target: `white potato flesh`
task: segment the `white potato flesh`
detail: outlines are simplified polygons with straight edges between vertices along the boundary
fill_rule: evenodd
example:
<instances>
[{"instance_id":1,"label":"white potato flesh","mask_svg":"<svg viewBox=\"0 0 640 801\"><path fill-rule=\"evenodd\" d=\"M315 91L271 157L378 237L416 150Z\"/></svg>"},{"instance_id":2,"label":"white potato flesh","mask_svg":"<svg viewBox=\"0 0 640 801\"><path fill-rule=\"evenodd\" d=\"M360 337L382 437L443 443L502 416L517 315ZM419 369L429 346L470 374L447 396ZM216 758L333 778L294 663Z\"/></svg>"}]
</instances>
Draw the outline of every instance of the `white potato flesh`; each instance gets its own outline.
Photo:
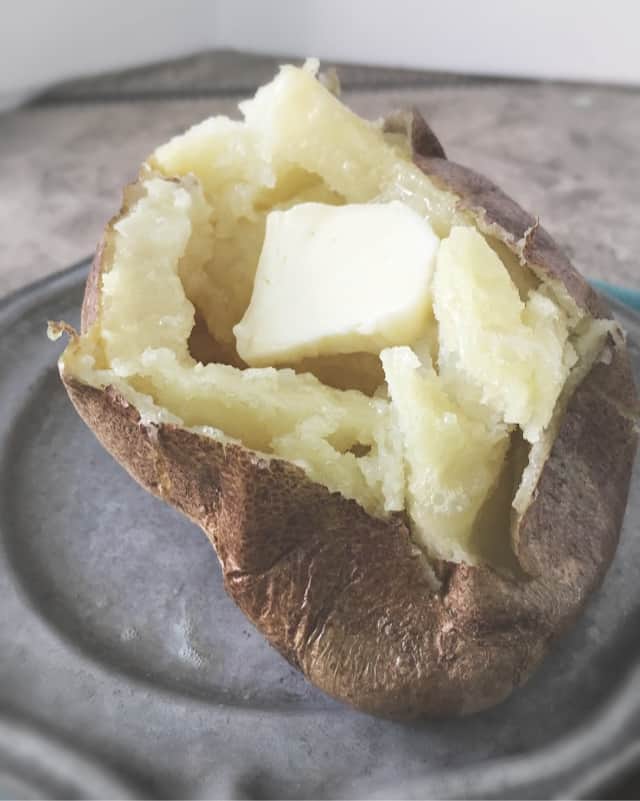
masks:
<instances>
[{"instance_id":1,"label":"white potato flesh","mask_svg":"<svg viewBox=\"0 0 640 801\"><path fill-rule=\"evenodd\" d=\"M378 353L385 347L411 343L423 333L431 308L430 287L438 240L427 221L410 208L397 201L384 204L351 204L339 207L315 203L299 204L286 211L273 211L268 215L265 238L255 278L251 300L243 318L234 328L239 356L251 367L295 362L305 357L361 352Z\"/></svg>"},{"instance_id":2,"label":"white potato flesh","mask_svg":"<svg viewBox=\"0 0 640 801\"><path fill-rule=\"evenodd\" d=\"M470 227L456 226L442 243L438 255L434 280L434 308L439 327L439 364L442 373L455 372L457 383L468 382L482 404L505 423L520 426L527 441L536 442L551 418L559 395L577 358L575 350L569 342L569 327L566 315L553 300L541 291L530 289L526 303L521 300L518 290L498 256L478 231Z\"/></svg>"},{"instance_id":3,"label":"white potato flesh","mask_svg":"<svg viewBox=\"0 0 640 801\"><path fill-rule=\"evenodd\" d=\"M360 502L375 514L404 508L402 455L393 446L388 403L354 391L341 391L325 386L312 375L270 368L241 370L225 364L199 364L189 355L188 340L194 321L194 310L178 274L181 258L187 250L193 221L199 217L202 194L199 186L181 187L160 178L145 182L146 193L115 227L113 264L104 277L100 331L104 356L114 374L144 392L190 427L211 427L258 450L296 461L317 481ZM356 444L370 451L359 459L349 451ZM197 261L190 264L197 273Z\"/></svg>"},{"instance_id":4,"label":"white potato flesh","mask_svg":"<svg viewBox=\"0 0 640 801\"><path fill-rule=\"evenodd\" d=\"M383 351L381 355L395 422L402 439L407 473L407 506L415 527L413 536L433 557L454 561L471 561L467 545L474 521L482 505L499 478L509 444L509 436L506 427L492 428L467 416L466 412L446 393L442 381L431 365L425 365L409 347L397 347Z\"/></svg>"},{"instance_id":5,"label":"white potato flesh","mask_svg":"<svg viewBox=\"0 0 640 801\"><path fill-rule=\"evenodd\" d=\"M314 481L355 500L373 516L405 511L417 544L434 557L473 562L483 551L475 524L503 469L511 433L519 426L533 443L548 422L575 357L572 339L577 318L569 320L545 287L523 275L516 259L500 258L457 206L453 195L436 187L411 161L409 148L385 136L379 126L358 118L323 87L311 69L286 68L242 107L244 121L211 118L159 148L146 163L137 195L114 229L102 284L99 317L90 331L72 343L62 359L62 369L95 386L114 386L142 412L145 422L173 422L222 441L231 439L267 456L292 460ZM309 237L315 223L281 230L277 238L282 259L267 241L265 274L287 300L267 301L266 287L255 281L268 216L281 223L303 214L320 203L327 218L340 221L356 282L354 292L339 281L336 267L348 257L322 247L313 255ZM230 358L193 358L191 337L203 319L206 336ZM293 281L295 265L306 267L311 275L309 290ZM235 351L234 327L245 317L239 330L240 355L260 366L244 368ZM401 242L390 235L403 226L387 217L391 209L405 220ZM281 350L264 341L277 330ZM273 366L286 357L288 368Z\"/></svg>"}]
</instances>

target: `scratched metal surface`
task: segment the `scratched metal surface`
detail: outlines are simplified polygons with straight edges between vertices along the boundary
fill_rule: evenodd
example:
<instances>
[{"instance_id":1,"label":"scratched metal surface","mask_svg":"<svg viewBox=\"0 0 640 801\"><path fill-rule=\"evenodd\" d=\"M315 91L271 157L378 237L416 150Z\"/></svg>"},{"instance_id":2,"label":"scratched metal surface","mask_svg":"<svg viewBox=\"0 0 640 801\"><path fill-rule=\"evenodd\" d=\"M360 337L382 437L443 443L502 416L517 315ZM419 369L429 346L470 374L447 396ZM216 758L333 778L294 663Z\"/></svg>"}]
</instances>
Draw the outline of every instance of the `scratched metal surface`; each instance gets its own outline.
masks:
<instances>
[{"instance_id":1,"label":"scratched metal surface","mask_svg":"<svg viewBox=\"0 0 640 801\"><path fill-rule=\"evenodd\" d=\"M311 687L254 631L224 592L216 557L200 530L139 488L99 445L71 408L57 377L55 362L62 345L45 340L47 318L77 318L87 263L24 290L0 305L0 797L403 797L589 797L629 770L640 758L640 482L636 470L621 546L604 584L573 631L560 643L529 684L498 708L462 721L401 724L378 720L344 708ZM640 375L640 316L615 306L629 334L636 371Z\"/></svg>"}]
</instances>

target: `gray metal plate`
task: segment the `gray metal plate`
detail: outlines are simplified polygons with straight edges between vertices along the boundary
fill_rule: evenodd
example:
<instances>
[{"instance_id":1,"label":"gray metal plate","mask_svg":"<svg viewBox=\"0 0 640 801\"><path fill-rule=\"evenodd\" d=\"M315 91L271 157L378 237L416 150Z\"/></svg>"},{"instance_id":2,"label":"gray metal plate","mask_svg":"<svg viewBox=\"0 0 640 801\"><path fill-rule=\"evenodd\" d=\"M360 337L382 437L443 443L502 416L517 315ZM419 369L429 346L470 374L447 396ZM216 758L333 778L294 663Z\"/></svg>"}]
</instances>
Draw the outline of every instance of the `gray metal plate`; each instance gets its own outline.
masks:
<instances>
[{"instance_id":1,"label":"gray metal plate","mask_svg":"<svg viewBox=\"0 0 640 801\"><path fill-rule=\"evenodd\" d=\"M197 528L139 488L103 450L74 412L59 382L55 362L62 345L47 343L46 319L77 320L87 263L22 291L0 305L0 749L0 796L319 797L353 796L478 797L541 797L590 794L640 757L640 482L636 471L620 549L605 582L577 626L556 648L529 684L498 708L465 720L400 724L375 719L340 706L315 690L263 641L225 594L215 554ZM629 333L636 370L640 373L640 319L622 307L615 307Z\"/></svg>"}]
</instances>

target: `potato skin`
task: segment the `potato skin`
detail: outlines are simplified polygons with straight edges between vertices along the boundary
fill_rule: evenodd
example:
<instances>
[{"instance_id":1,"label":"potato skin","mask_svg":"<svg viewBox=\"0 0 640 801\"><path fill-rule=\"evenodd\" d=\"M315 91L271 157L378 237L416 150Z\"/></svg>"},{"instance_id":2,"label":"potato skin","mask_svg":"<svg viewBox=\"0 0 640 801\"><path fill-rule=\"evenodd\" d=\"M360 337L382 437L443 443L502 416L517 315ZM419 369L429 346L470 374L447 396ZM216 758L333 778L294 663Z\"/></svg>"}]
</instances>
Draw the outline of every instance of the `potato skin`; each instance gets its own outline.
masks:
<instances>
[{"instance_id":1,"label":"potato skin","mask_svg":"<svg viewBox=\"0 0 640 801\"><path fill-rule=\"evenodd\" d=\"M607 344L609 359L598 361L572 394L530 503L514 527L513 551L527 576L516 580L498 574L490 568L442 563L436 566L443 582L440 591L434 591L424 557L411 542L409 530L401 516L375 520L355 503L309 480L300 468L282 460L263 457L238 445L218 442L172 425L142 425L137 411L111 388L95 389L60 371L73 405L108 451L146 488L174 506L203 528L219 556L227 591L252 622L284 656L323 691L364 711L395 718L469 714L496 704L527 679L548 650L550 643L572 623L604 576L617 546L637 442L637 398L625 343L611 338ZM415 161L436 183L457 193L462 205L519 255L564 284L577 303L596 317L608 316L607 307L533 219L485 178L445 160L443 148L424 121L415 114L395 115L389 129L404 125L417 152ZM82 319L84 332L97 316L100 270L108 263L109 227L87 282Z\"/></svg>"}]
</instances>

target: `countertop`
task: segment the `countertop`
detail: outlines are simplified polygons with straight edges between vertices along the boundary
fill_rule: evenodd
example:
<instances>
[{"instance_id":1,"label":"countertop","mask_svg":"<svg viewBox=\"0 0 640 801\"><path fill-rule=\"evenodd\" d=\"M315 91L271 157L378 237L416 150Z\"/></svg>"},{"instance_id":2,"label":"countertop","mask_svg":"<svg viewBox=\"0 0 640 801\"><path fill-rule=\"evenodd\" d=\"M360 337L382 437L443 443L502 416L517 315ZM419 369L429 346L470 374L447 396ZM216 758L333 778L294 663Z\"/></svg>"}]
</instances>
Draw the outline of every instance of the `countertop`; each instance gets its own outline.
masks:
<instances>
[{"instance_id":1,"label":"countertop","mask_svg":"<svg viewBox=\"0 0 640 801\"><path fill-rule=\"evenodd\" d=\"M637 215L640 202L640 91L630 88L468 77L416 71L347 66L340 69L344 100L360 113L373 119L399 107L417 105L440 137L449 157L488 175L544 224L587 276L640 289L640 273L636 261L640 243ZM57 85L22 107L0 115L0 296L87 256L94 248L104 223L119 207L121 186L135 177L139 162L159 143L208 115L237 113L237 102L271 77L284 58L254 56L228 51L216 51L162 64Z\"/></svg>"}]
</instances>

